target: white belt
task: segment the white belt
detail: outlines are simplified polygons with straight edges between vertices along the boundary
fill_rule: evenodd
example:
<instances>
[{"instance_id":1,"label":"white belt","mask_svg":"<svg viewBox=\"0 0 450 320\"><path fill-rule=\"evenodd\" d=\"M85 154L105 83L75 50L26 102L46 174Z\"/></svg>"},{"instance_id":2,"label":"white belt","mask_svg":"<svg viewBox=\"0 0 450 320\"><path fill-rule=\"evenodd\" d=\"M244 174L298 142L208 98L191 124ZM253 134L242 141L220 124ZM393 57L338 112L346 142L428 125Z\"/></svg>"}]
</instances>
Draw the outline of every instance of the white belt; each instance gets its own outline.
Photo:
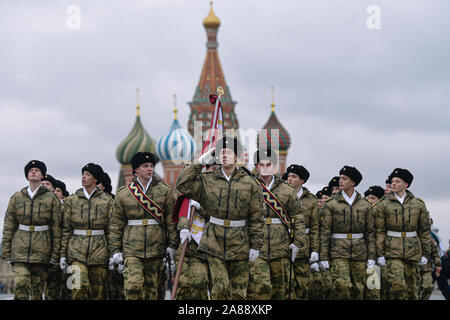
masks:
<instances>
[{"instance_id":1,"label":"white belt","mask_svg":"<svg viewBox=\"0 0 450 320\"><path fill-rule=\"evenodd\" d=\"M157 225L160 223L155 219L142 219L140 220L128 220L128 225L136 226L139 225L144 225L142 226L151 225Z\"/></svg>"},{"instance_id":2,"label":"white belt","mask_svg":"<svg viewBox=\"0 0 450 320\"><path fill-rule=\"evenodd\" d=\"M73 234L77 235L92 236L103 235L105 233L104 230L87 230L75 229L73 232Z\"/></svg>"},{"instance_id":3,"label":"white belt","mask_svg":"<svg viewBox=\"0 0 450 320\"><path fill-rule=\"evenodd\" d=\"M354 233L356 234L348 233L334 233L330 236L333 238L338 239L358 239L363 238L364 234L362 233Z\"/></svg>"},{"instance_id":4,"label":"white belt","mask_svg":"<svg viewBox=\"0 0 450 320\"><path fill-rule=\"evenodd\" d=\"M307 228L305 230L305 234L309 234L310 230L311 229Z\"/></svg>"},{"instance_id":5,"label":"white belt","mask_svg":"<svg viewBox=\"0 0 450 320\"><path fill-rule=\"evenodd\" d=\"M49 227L48 225L37 226L31 225L28 226L28 225L19 224L19 229L24 231L35 232L46 231L50 228Z\"/></svg>"},{"instance_id":6,"label":"white belt","mask_svg":"<svg viewBox=\"0 0 450 320\"><path fill-rule=\"evenodd\" d=\"M403 238L408 238L417 236L417 232L416 231L410 232L401 232L391 231L387 231L387 235L389 236Z\"/></svg>"},{"instance_id":7,"label":"white belt","mask_svg":"<svg viewBox=\"0 0 450 320\"><path fill-rule=\"evenodd\" d=\"M226 227L242 227L246 225L246 220L231 220L227 219L223 220L221 219L215 218L211 216L209 221L214 224L220 225Z\"/></svg>"},{"instance_id":8,"label":"white belt","mask_svg":"<svg viewBox=\"0 0 450 320\"><path fill-rule=\"evenodd\" d=\"M281 224L284 223L280 220L282 219L277 218L265 218L266 224Z\"/></svg>"}]
</instances>

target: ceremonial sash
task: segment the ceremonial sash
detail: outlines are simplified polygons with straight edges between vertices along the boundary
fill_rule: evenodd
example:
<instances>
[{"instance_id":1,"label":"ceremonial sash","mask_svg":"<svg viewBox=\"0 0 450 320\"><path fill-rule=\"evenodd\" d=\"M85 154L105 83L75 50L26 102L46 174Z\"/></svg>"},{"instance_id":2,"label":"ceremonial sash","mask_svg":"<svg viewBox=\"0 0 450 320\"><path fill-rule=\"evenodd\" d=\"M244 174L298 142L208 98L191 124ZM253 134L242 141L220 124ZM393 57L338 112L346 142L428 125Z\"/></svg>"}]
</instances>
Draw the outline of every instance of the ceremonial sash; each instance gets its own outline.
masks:
<instances>
[{"instance_id":1,"label":"ceremonial sash","mask_svg":"<svg viewBox=\"0 0 450 320\"><path fill-rule=\"evenodd\" d=\"M163 211L156 203L146 196L137 183L131 182L127 187L132 195L136 200L153 218L157 220L164 229L166 229L163 219Z\"/></svg>"},{"instance_id":2,"label":"ceremonial sash","mask_svg":"<svg viewBox=\"0 0 450 320\"><path fill-rule=\"evenodd\" d=\"M265 202L276 214L287 227L290 228L290 222L289 218L286 214L285 210L282 204L281 203L271 191L262 183L258 180L256 179L262 188L263 192L263 195Z\"/></svg>"}]
</instances>

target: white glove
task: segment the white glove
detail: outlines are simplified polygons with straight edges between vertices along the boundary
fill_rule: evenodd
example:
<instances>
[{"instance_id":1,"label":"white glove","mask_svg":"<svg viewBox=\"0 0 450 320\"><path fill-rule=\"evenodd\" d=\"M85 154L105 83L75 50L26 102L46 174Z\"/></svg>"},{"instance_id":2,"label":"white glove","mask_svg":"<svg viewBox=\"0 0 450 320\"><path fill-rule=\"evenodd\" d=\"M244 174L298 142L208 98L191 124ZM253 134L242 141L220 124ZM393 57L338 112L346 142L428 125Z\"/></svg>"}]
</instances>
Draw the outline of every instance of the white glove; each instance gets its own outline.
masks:
<instances>
[{"instance_id":1,"label":"white glove","mask_svg":"<svg viewBox=\"0 0 450 320\"><path fill-rule=\"evenodd\" d=\"M294 244L290 244L289 248L292 250L291 259L293 261L295 261L296 256L298 251L299 251L299 248Z\"/></svg>"},{"instance_id":2,"label":"white glove","mask_svg":"<svg viewBox=\"0 0 450 320\"><path fill-rule=\"evenodd\" d=\"M124 265L123 264L119 264L118 267L118 273L121 274L123 273L124 269Z\"/></svg>"},{"instance_id":3,"label":"white glove","mask_svg":"<svg viewBox=\"0 0 450 320\"><path fill-rule=\"evenodd\" d=\"M209 163L212 158L212 154L215 150L215 148L213 148L198 158L200 164L205 165Z\"/></svg>"},{"instance_id":4,"label":"white glove","mask_svg":"<svg viewBox=\"0 0 450 320\"><path fill-rule=\"evenodd\" d=\"M171 260L172 261L174 261L174 257L176 250L169 247L168 246L166 252L168 253Z\"/></svg>"},{"instance_id":5,"label":"white glove","mask_svg":"<svg viewBox=\"0 0 450 320\"><path fill-rule=\"evenodd\" d=\"M113 256L113 260L115 264L120 265L118 264L123 264L123 254L121 253L115 253Z\"/></svg>"},{"instance_id":6,"label":"white glove","mask_svg":"<svg viewBox=\"0 0 450 320\"><path fill-rule=\"evenodd\" d=\"M253 262L258 258L259 254L259 250L250 249L249 256L249 262Z\"/></svg>"},{"instance_id":7,"label":"white glove","mask_svg":"<svg viewBox=\"0 0 450 320\"><path fill-rule=\"evenodd\" d=\"M182 246L187 239L188 239L188 243L191 239L191 235L189 230L187 229L182 229L180 232L180 239Z\"/></svg>"},{"instance_id":8,"label":"white glove","mask_svg":"<svg viewBox=\"0 0 450 320\"><path fill-rule=\"evenodd\" d=\"M422 257L420 262L419 265L422 266L426 265L428 261L429 260L425 257Z\"/></svg>"},{"instance_id":9,"label":"white glove","mask_svg":"<svg viewBox=\"0 0 450 320\"><path fill-rule=\"evenodd\" d=\"M375 261L371 259L368 259L367 268L371 269L375 267Z\"/></svg>"},{"instance_id":10,"label":"white glove","mask_svg":"<svg viewBox=\"0 0 450 320\"><path fill-rule=\"evenodd\" d=\"M386 261L383 255L382 257L378 257L377 262L378 265L382 267L386 266Z\"/></svg>"},{"instance_id":11,"label":"white glove","mask_svg":"<svg viewBox=\"0 0 450 320\"><path fill-rule=\"evenodd\" d=\"M200 210L200 204L194 200L190 199L189 202L189 207L190 209L193 205L197 210Z\"/></svg>"},{"instance_id":12,"label":"white glove","mask_svg":"<svg viewBox=\"0 0 450 320\"><path fill-rule=\"evenodd\" d=\"M9 260L4 260L10 265L11 265L11 261Z\"/></svg>"},{"instance_id":13,"label":"white glove","mask_svg":"<svg viewBox=\"0 0 450 320\"><path fill-rule=\"evenodd\" d=\"M113 258L109 258L108 267L109 270L112 271L114 270L114 262Z\"/></svg>"},{"instance_id":14,"label":"white glove","mask_svg":"<svg viewBox=\"0 0 450 320\"><path fill-rule=\"evenodd\" d=\"M67 267L66 258L62 257L64 258L60 258L60 267L63 272L66 268Z\"/></svg>"},{"instance_id":15,"label":"white glove","mask_svg":"<svg viewBox=\"0 0 450 320\"><path fill-rule=\"evenodd\" d=\"M329 265L328 261L320 261L320 269L323 271L325 271L329 269Z\"/></svg>"},{"instance_id":16,"label":"white glove","mask_svg":"<svg viewBox=\"0 0 450 320\"><path fill-rule=\"evenodd\" d=\"M311 255L309 261L311 264L318 261L319 260L319 256L317 252L311 252Z\"/></svg>"},{"instance_id":17,"label":"white glove","mask_svg":"<svg viewBox=\"0 0 450 320\"><path fill-rule=\"evenodd\" d=\"M317 262L316 262L310 265L310 267L311 271L314 272L319 272L319 266Z\"/></svg>"}]
</instances>

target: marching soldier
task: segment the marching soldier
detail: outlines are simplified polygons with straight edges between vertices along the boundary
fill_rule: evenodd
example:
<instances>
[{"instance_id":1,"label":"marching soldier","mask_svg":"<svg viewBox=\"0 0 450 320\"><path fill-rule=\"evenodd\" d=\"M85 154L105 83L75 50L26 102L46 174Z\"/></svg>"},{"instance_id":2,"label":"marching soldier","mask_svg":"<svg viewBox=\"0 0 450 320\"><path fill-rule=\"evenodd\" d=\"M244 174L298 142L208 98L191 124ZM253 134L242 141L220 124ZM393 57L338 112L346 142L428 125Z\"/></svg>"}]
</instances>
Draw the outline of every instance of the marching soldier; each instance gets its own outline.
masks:
<instances>
[{"instance_id":1,"label":"marching soldier","mask_svg":"<svg viewBox=\"0 0 450 320\"><path fill-rule=\"evenodd\" d=\"M387 286L385 294L388 299L418 299L420 278L419 271L419 265L426 265L431 254L430 222L429 215L423 200L417 198L408 190L413 180L413 175L406 169L396 168L391 174L391 184L392 192L374 206L376 221L376 238L378 261L379 266L387 266L386 278Z\"/></svg>"},{"instance_id":2,"label":"marching soldier","mask_svg":"<svg viewBox=\"0 0 450 320\"><path fill-rule=\"evenodd\" d=\"M55 190L56 184L56 179L52 176L48 174L47 173L44 177L41 182L44 187L45 187L52 192L56 191Z\"/></svg>"},{"instance_id":3,"label":"marching soldier","mask_svg":"<svg viewBox=\"0 0 450 320\"><path fill-rule=\"evenodd\" d=\"M153 300L158 299L158 294L164 270L163 260L167 252L173 261L178 242L176 224L172 219L173 210L176 199L172 188L154 175L155 156L151 153L145 152L138 152L132 157L131 161L133 172L136 176L130 184L118 190L114 202L111 220L110 233L110 251L113 256L114 263L118 265L124 264L124 291L126 300L136 300L140 299Z\"/></svg>"},{"instance_id":4,"label":"marching soldier","mask_svg":"<svg viewBox=\"0 0 450 320\"><path fill-rule=\"evenodd\" d=\"M339 192L340 190L339 185L340 177L338 176L334 176L330 181L328 185L328 188L331 189L331 194L335 194Z\"/></svg>"},{"instance_id":5,"label":"marching soldier","mask_svg":"<svg viewBox=\"0 0 450 320\"><path fill-rule=\"evenodd\" d=\"M65 183L59 180L55 180L55 187L54 194L57 196L61 203L62 204L64 203L65 193L67 192Z\"/></svg>"},{"instance_id":6,"label":"marching soldier","mask_svg":"<svg viewBox=\"0 0 450 320\"><path fill-rule=\"evenodd\" d=\"M386 186L385 191L385 195L388 195L391 191L392 190L391 187L392 179L391 175L389 175L385 182Z\"/></svg>"},{"instance_id":7,"label":"marching soldier","mask_svg":"<svg viewBox=\"0 0 450 320\"><path fill-rule=\"evenodd\" d=\"M98 300L103 299L105 281L107 274L108 257L109 215L113 201L95 186L101 178L103 171L99 165L90 162L81 169L82 176L81 183L83 187L79 189L65 201L63 219L61 251L60 267L62 271L66 271L68 266L71 266L70 270L78 275L80 280L79 287L75 286L72 290L72 300L83 300L87 299Z\"/></svg>"},{"instance_id":8,"label":"marching soldier","mask_svg":"<svg viewBox=\"0 0 450 320\"><path fill-rule=\"evenodd\" d=\"M266 224L264 231L264 243L260 251L260 255L250 266L248 293L249 299L266 300L281 300L289 296L289 290L293 281L291 280L293 275L290 266L296 258L300 249L304 251L306 241L303 208L297 197L297 194L289 184L282 181L278 176L274 175L278 162L277 156L275 152L258 150L253 157L259 174L256 178L262 189L265 205L263 209L263 214ZM305 268L303 261L299 259L295 267L304 273L306 268L306 277L309 276L309 265ZM300 298L305 299L304 293ZM292 250L290 255L288 249Z\"/></svg>"},{"instance_id":9,"label":"marching soldier","mask_svg":"<svg viewBox=\"0 0 450 320\"><path fill-rule=\"evenodd\" d=\"M376 186L371 186L364 194L366 199L373 205L379 201L384 195L385 194L385 190L382 187L378 186L374 185Z\"/></svg>"},{"instance_id":10,"label":"marching soldier","mask_svg":"<svg viewBox=\"0 0 450 320\"><path fill-rule=\"evenodd\" d=\"M321 276L318 263L319 259L319 225L318 202L316 197L303 185L308 181L310 174L306 168L297 164L293 164L287 168L288 178L288 182L293 186L294 190L304 209L304 216L306 240L305 246L297 253L297 257L294 263L294 270L296 285L296 298L305 300L314 297L312 290L310 295L308 287L316 281L321 281Z\"/></svg>"},{"instance_id":11,"label":"marching soldier","mask_svg":"<svg viewBox=\"0 0 450 320\"><path fill-rule=\"evenodd\" d=\"M202 164L192 164L183 169L178 178L176 186L179 191L188 197L200 203L201 207L209 214L209 220L205 225L205 230L200 241L198 250L207 254L208 264L211 277L211 299L246 299L249 273L249 262L254 262L258 256L264 241L264 218L260 211L263 206L262 189L250 175L236 166L237 158L242 154L236 138L224 137L217 142L215 153L222 165L221 169L213 172L202 172ZM208 158L214 149L200 157L200 163L208 163Z\"/></svg>"},{"instance_id":12,"label":"marching soldier","mask_svg":"<svg viewBox=\"0 0 450 320\"><path fill-rule=\"evenodd\" d=\"M441 264L441 260L439 254L438 246L434 239L431 239L431 255L426 265L420 266L420 289L419 296L421 300L429 300L432 294L433 288L434 290L433 283L433 278L432 274L433 270L433 266L434 264L436 277L439 277L442 269ZM432 221L430 218L430 222L432 225Z\"/></svg>"},{"instance_id":13,"label":"marching soldier","mask_svg":"<svg viewBox=\"0 0 450 320\"><path fill-rule=\"evenodd\" d=\"M61 231L60 221L61 217L61 209L60 202L54 194L40 184L46 173L46 166L42 161L32 160L25 167L25 176L29 182L29 186L22 189L11 197L8 206L5 216L2 245L3 257L8 263L12 264L15 275L15 284L14 299L26 300L30 299L39 300L44 289L42 285L46 282L48 266L56 264L59 259L59 254Z\"/></svg>"},{"instance_id":14,"label":"marching soldier","mask_svg":"<svg viewBox=\"0 0 450 320\"><path fill-rule=\"evenodd\" d=\"M346 299L363 299L363 292L366 281L366 265L371 270L375 265L375 238L372 205L353 189L362 181L362 174L354 167L344 166L340 171L340 191L330 198L320 210L323 217L320 226L320 253L321 265L323 269L329 269L329 258L331 263L332 289L333 298L341 300Z\"/></svg>"}]
</instances>

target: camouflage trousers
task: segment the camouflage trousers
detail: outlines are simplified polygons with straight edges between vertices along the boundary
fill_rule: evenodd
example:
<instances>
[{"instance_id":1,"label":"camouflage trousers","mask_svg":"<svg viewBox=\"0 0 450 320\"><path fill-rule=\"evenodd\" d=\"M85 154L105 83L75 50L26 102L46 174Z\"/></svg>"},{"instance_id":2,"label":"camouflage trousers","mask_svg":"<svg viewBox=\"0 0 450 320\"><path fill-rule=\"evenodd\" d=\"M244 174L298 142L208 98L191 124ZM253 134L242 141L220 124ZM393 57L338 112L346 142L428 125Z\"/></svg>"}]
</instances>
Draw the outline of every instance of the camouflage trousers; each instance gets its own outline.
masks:
<instances>
[{"instance_id":1,"label":"camouflage trousers","mask_svg":"<svg viewBox=\"0 0 450 320\"><path fill-rule=\"evenodd\" d=\"M416 300L419 298L420 278L418 263L399 259L387 259L386 288L389 299L396 300L407 300L405 299Z\"/></svg>"},{"instance_id":2,"label":"camouflage trousers","mask_svg":"<svg viewBox=\"0 0 450 320\"><path fill-rule=\"evenodd\" d=\"M420 295L420 299L423 300L429 300L432 294L433 288L433 284L432 271L426 271L420 270L420 288L421 286Z\"/></svg>"},{"instance_id":3,"label":"camouflage trousers","mask_svg":"<svg viewBox=\"0 0 450 320\"><path fill-rule=\"evenodd\" d=\"M143 259L135 257L126 257L124 263L124 270L123 274L124 278L124 284L125 300L156 300L161 297L161 284L162 276L161 274L164 270L162 258L155 258Z\"/></svg>"},{"instance_id":4,"label":"camouflage trousers","mask_svg":"<svg viewBox=\"0 0 450 320\"><path fill-rule=\"evenodd\" d=\"M47 279L45 285L45 300L60 300L61 298L61 288L63 284L63 274L59 266L60 265L52 265L48 270L48 274Z\"/></svg>"},{"instance_id":5,"label":"camouflage trousers","mask_svg":"<svg viewBox=\"0 0 450 320\"><path fill-rule=\"evenodd\" d=\"M77 262L72 263L73 276L75 279L75 284L72 290L72 300L103 300L104 291L105 283L107 276L107 266L87 266L81 263ZM77 279L75 277L79 277L79 284Z\"/></svg>"},{"instance_id":6,"label":"camouflage trousers","mask_svg":"<svg viewBox=\"0 0 450 320\"><path fill-rule=\"evenodd\" d=\"M72 300L72 291L67 283L71 274L64 272L62 275L62 279L60 297L61 300Z\"/></svg>"},{"instance_id":7,"label":"camouflage trousers","mask_svg":"<svg viewBox=\"0 0 450 320\"><path fill-rule=\"evenodd\" d=\"M208 286L209 282L208 275L208 263L204 260L197 257L192 256L190 257L185 257L183 263L179 281L178 286L176 297L177 300L208 300Z\"/></svg>"},{"instance_id":8,"label":"camouflage trousers","mask_svg":"<svg viewBox=\"0 0 450 320\"><path fill-rule=\"evenodd\" d=\"M309 259L304 258L302 259L296 259L294 262L294 268L295 288L295 295L297 300L308 300L308 289L310 285L311 279L311 275Z\"/></svg>"},{"instance_id":9,"label":"camouflage trousers","mask_svg":"<svg viewBox=\"0 0 450 320\"><path fill-rule=\"evenodd\" d=\"M123 293L124 285L124 279L122 274L118 273L119 272L115 269L116 270L108 270L107 281L107 291L104 297L108 300L124 300L124 291Z\"/></svg>"},{"instance_id":10,"label":"camouflage trousers","mask_svg":"<svg viewBox=\"0 0 450 320\"><path fill-rule=\"evenodd\" d=\"M387 287L387 266L381 266L380 269L380 273L381 277L380 282L381 287L380 288L380 300L389 300L389 296L386 289Z\"/></svg>"},{"instance_id":11,"label":"camouflage trousers","mask_svg":"<svg viewBox=\"0 0 450 320\"><path fill-rule=\"evenodd\" d=\"M321 271L317 272L310 272L310 283L308 291L308 300L325 300L323 291L324 293L323 279L322 272Z\"/></svg>"},{"instance_id":12,"label":"camouflage trousers","mask_svg":"<svg viewBox=\"0 0 450 320\"><path fill-rule=\"evenodd\" d=\"M44 264L26 263L20 263L16 262L18 263L14 263L12 269L15 274L14 300L29 300L31 297L31 300L42 300L42 293L44 289L43 285L47 279L48 265Z\"/></svg>"},{"instance_id":13,"label":"camouflage trousers","mask_svg":"<svg viewBox=\"0 0 450 320\"><path fill-rule=\"evenodd\" d=\"M242 260L224 261L216 257L208 255L207 256L211 279L211 300L243 300L247 299L247 290L249 279L249 260Z\"/></svg>"},{"instance_id":14,"label":"camouflage trousers","mask_svg":"<svg viewBox=\"0 0 450 320\"><path fill-rule=\"evenodd\" d=\"M247 290L249 300L280 300L285 299L288 294L289 268L289 258L280 258L269 261L258 257L254 262L249 263L249 282Z\"/></svg>"},{"instance_id":15,"label":"camouflage trousers","mask_svg":"<svg viewBox=\"0 0 450 320\"><path fill-rule=\"evenodd\" d=\"M333 300L363 300L363 291L366 284L366 262L349 261L348 259L333 259L331 262L332 290L330 298Z\"/></svg>"}]
</instances>

